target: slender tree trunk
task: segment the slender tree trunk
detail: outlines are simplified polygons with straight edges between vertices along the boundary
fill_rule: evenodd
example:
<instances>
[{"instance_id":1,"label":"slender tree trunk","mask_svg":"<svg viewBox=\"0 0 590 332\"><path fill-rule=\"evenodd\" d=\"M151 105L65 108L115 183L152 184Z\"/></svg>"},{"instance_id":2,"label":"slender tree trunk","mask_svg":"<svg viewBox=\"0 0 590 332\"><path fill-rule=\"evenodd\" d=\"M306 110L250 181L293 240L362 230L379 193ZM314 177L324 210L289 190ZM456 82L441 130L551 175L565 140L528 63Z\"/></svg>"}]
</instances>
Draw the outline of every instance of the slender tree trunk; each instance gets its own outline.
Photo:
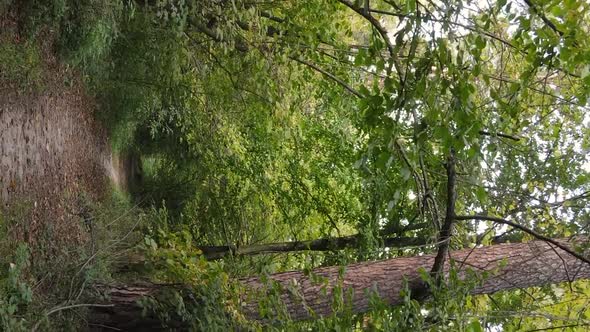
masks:
<instances>
[{"instance_id":1,"label":"slender tree trunk","mask_svg":"<svg viewBox=\"0 0 590 332\"><path fill-rule=\"evenodd\" d=\"M302 320L312 318L312 311L318 316L328 316L334 314L331 307L335 294L352 294L351 298L344 296L343 301L351 307L353 312L359 313L369 310L369 292L377 293L383 300L392 305L401 303L400 293L406 280L411 289L424 289L418 272L421 267L428 272L434 262L434 255L421 256L397 258L382 261L361 263L348 266L344 269L340 267L327 267L314 270L313 275L322 277L325 282L317 283L318 279L299 271L280 273L271 276L270 279L280 284L284 291L280 296L286 311L293 320ZM472 294L488 294L503 290L515 289L590 278L590 266L560 249L541 241L534 241L529 243L501 244L469 250L454 251L450 254L461 277L465 277L465 270L470 269L481 272L487 271L491 274L484 282L473 290ZM123 322L126 329L143 323L140 313L141 309L133 302L143 296L149 296L162 286L152 286L146 285L139 288L123 287L105 288L105 294L111 294L110 303L114 304L114 308L96 308L94 314L109 326L119 326ZM257 277L240 280L242 284L254 294L261 291L262 295L244 296L245 306L245 314L252 319L259 319L258 306L266 291L266 285ZM448 274L449 266L448 259L443 271ZM341 286L343 291L336 293L335 286Z\"/></svg>"},{"instance_id":2,"label":"slender tree trunk","mask_svg":"<svg viewBox=\"0 0 590 332\"><path fill-rule=\"evenodd\" d=\"M255 255L269 253L284 253L310 250L313 251L322 251L341 250L347 248L357 247L361 239L360 235L354 235L350 236L329 238L323 238L305 241L298 241L274 243L249 245L240 247L232 246L198 246L208 260L220 259L230 254L239 256L246 255ZM383 246L397 248L427 244L426 240L415 237L387 237L383 239Z\"/></svg>"},{"instance_id":3,"label":"slender tree trunk","mask_svg":"<svg viewBox=\"0 0 590 332\"><path fill-rule=\"evenodd\" d=\"M349 236L339 237L323 238L312 240L247 245L239 247L230 245L212 246L198 246L208 260L213 260L220 259L230 254L239 256L244 255L254 255L270 253L284 253L311 250L312 251L324 251L341 250L353 247L357 247L361 239L361 233ZM410 246L416 246L428 244L427 239L415 237L392 236L408 231L424 229L430 225L424 223L414 223L403 227L393 228L380 231L380 235L383 240L383 247L394 248L400 248Z\"/></svg>"},{"instance_id":4,"label":"slender tree trunk","mask_svg":"<svg viewBox=\"0 0 590 332\"><path fill-rule=\"evenodd\" d=\"M231 245L209 246L196 246L202 253L207 260L218 260L230 255L239 256L252 256L261 254L278 253L286 253L302 251L329 251L342 250L348 248L358 248L361 238L360 234L348 236L329 238L322 238L313 240L284 242L247 245L238 247ZM401 248L413 246L420 246L428 244L428 240L417 237L386 237L382 239L383 243L383 247L392 248ZM145 256L134 252L115 262L119 272L141 270L145 263Z\"/></svg>"}]
</instances>

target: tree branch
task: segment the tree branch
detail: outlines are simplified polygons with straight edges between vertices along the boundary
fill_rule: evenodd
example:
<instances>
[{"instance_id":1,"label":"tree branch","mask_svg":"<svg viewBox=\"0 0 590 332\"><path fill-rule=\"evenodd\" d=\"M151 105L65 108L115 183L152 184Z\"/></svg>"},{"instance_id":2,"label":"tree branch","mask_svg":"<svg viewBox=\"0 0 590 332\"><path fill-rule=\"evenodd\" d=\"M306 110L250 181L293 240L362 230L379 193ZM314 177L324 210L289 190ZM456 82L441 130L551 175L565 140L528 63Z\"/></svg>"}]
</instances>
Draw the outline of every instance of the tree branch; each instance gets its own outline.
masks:
<instances>
[{"instance_id":1,"label":"tree branch","mask_svg":"<svg viewBox=\"0 0 590 332\"><path fill-rule=\"evenodd\" d=\"M352 94L359 98L363 98L362 94L353 88L341 79L319 67L312 63L302 59L292 56L289 57L289 58L299 63L307 66L311 68L329 78L334 81L340 85Z\"/></svg>"},{"instance_id":2,"label":"tree branch","mask_svg":"<svg viewBox=\"0 0 590 332\"><path fill-rule=\"evenodd\" d=\"M447 161L446 167L447 171L447 204L445 221L439 233L438 241L440 244L434 263L431 270L431 274L436 278L437 283L442 282L442 273L444 269L444 264L446 256L448 255L450 238L452 236L453 226L455 219L456 183L456 173L455 168L456 162L454 149L451 148Z\"/></svg>"},{"instance_id":3,"label":"tree branch","mask_svg":"<svg viewBox=\"0 0 590 332\"><path fill-rule=\"evenodd\" d=\"M587 258L564 245L559 242L541 234L527 227L505 219L497 217L490 216L476 215L469 216L459 215L460 216L455 216L455 220L479 220L490 221L511 226L531 235L536 238L547 242L552 244L584 262L590 264L590 260Z\"/></svg>"},{"instance_id":4,"label":"tree branch","mask_svg":"<svg viewBox=\"0 0 590 332\"><path fill-rule=\"evenodd\" d=\"M87 304L84 303L80 304L76 304L57 307L52 309L46 313L44 314L43 318L38 321L33 327L30 331L36 331L39 327L40 325L43 321L45 319L50 315L57 312L61 311L66 310L83 307L101 307L99 308L113 307L116 305L112 304Z\"/></svg>"},{"instance_id":5,"label":"tree branch","mask_svg":"<svg viewBox=\"0 0 590 332\"><path fill-rule=\"evenodd\" d=\"M521 139L520 137L502 133L498 132L494 132L494 133L488 131L482 130L480 130L479 133L480 135L493 136L501 137L509 139L516 141L520 141Z\"/></svg>"},{"instance_id":6,"label":"tree branch","mask_svg":"<svg viewBox=\"0 0 590 332\"><path fill-rule=\"evenodd\" d=\"M351 1L345 0L337 0L341 3L345 5L366 19L378 32L381 36L384 41L392 59L396 58L395 57L395 52L394 47L391 42L387 34L387 31L376 18L371 15L370 12L366 12L361 8L354 5Z\"/></svg>"},{"instance_id":7,"label":"tree branch","mask_svg":"<svg viewBox=\"0 0 590 332\"><path fill-rule=\"evenodd\" d=\"M386 45L388 51L393 65L394 65L400 80L404 81L406 79L400 76L402 75L400 65L398 64L395 49L389 38L387 30L385 29L377 19L370 14L371 10L365 10L361 8L354 5L351 1L347 0L337 0L360 15L368 21L378 32L381 36L383 40ZM390 63L388 71L392 68Z\"/></svg>"},{"instance_id":8,"label":"tree branch","mask_svg":"<svg viewBox=\"0 0 590 332\"><path fill-rule=\"evenodd\" d=\"M215 260L220 259L230 254L238 256L249 256L263 254L296 252L301 251L326 251L339 250L356 247L361 239L361 234L354 234L356 235L330 238L323 238L311 240L248 245L239 247L231 245L215 246L197 246L198 249L202 251L204 256L209 260ZM383 247L404 249L405 247L418 246L423 246L428 244L428 240L415 237L385 237L383 240Z\"/></svg>"},{"instance_id":9,"label":"tree branch","mask_svg":"<svg viewBox=\"0 0 590 332\"><path fill-rule=\"evenodd\" d=\"M498 36L484 30L477 26L472 26L465 24L448 20L438 18L431 16L426 16L423 18L427 21L442 23L446 23L450 25L461 27L465 29L479 34L484 35L501 43L507 46L516 50L522 51L508 41ZM416 16L411 15L375 9L371 9L371 13L372 12L379 14L391 16L401 18L413 18Z\"/></svg>"},{"instance_id":10,"label":"tree branch","mask_svg":"<svg viewBox=\"0 0 590 332\"><path fill-rule=\"evenodd\" d=\"M533 12L534 13L541 18L544 23L555 32L561 36L562 38L564 34L564 32L558 29L555 24L546 17L543 12L540 11L535 4L534 4L529 0L524 0L524 1L527 5Z\"/></svg>"}]
</instances>

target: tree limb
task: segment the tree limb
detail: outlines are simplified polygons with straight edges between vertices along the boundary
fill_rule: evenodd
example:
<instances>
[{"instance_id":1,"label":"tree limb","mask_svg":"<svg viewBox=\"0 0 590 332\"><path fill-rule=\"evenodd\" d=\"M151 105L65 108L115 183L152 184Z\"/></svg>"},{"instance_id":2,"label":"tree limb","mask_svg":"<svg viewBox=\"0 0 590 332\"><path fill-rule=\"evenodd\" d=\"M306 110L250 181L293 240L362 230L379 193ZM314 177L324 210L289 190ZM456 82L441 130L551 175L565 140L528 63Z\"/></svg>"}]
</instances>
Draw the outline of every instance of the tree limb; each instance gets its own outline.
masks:
<instances>
[{"instance_id":1,"label":"tree limb","mask_svg":"<svg viewBox=\"0 0 590 332\"><path fill-rule=\"evenodd\" d=\"M388 36L387 31L376 18L371 15L370 12L365 12L363 9L356 6L350 1L346 0L337 0L341 3L345 5L366 19L378 32L381 36L384 41L392 59L395 58L395 52L394 47L391 42Z\"/></svg>"},{"instance_id":2,"label":"tree limb","mask_svg":"<svg viewBox=\"0 0 590 332\"><path fill-rule=\"evenodd\" d=\"M505 219L497 217L490 216L476 215L468 216L462 215L458 215L460 216L455 216L455 220L479 220L490 221L511 226L531 235L536 238L547 242L552 244L584 262L590 264L590 260L584 256L578 253L557 241L541 234L527 227Z\"/></svg>"},{"instance_id":3,"label":"tree limb","mask_svg":"<svg viewBox=\"0 0 590 332\"><path fill-rule=\"evenodd\" d=\"M302 251L324 251L339 250L356 247L361 239L361 234L354 234L356 235L330 238L323 238L311 240L248 245L240 247L231 245L215 246L199 246L196 248L200 249L208 260L213 260L220 259L231 254L238 256L248 256L262 254L295 252ZM397 248L401 248L413 246L421 246L429 244L427 240L415 237L385 237L383 240L383 247Z\"/></svg>"},{"instance_id":4,"label":"tree limb","mask_svg":"<svg viewBox=\"0 0 590 332\"><path fill-rule=\"evenodd\" d=\"M76 304L57 307L52 309L46 313L44 314L43 318L38 321L33 327L30 331L36 331L45 318L54 313L61 311L66 310L83 307L92 307L96 308L97 307L101 308L114 307L114 304L87 304L83 303L81 304Z\"/></svg>"},{"instance_id":5,"label":"tree limb","mask_svg":"<svg viewBox=\"0 0 590 332\"><path fill-rule=\"evenodd\" d=\"M443 19L438 18L431 16L425 16L423 20L441 23L445 23L456 26L461 27L465 29L479 34L484 35L501 43L513 49L521 51L515 46L510 42L494 34L484 30L477 26L473 26ZM371 13L372 12L379 14L391 16L401 18L412 18L416 16L411 15L382 10L375 9L371 9Z\"/></svg>"},{"instance_id":6,"label":"tree limb","mask_svg":"<svg viewBox=\"0 0 590 332\"><path fill-rule=\"evenodd\" d=\"M358 7L348 0L337 0L360 15L368 21L378 32L381 36L386 46L390 56L391 60L394 65L400 79L403 81L404 79L401 75L401 69L399 63L398 65L395 49L389 38L387 30L385 29L377 19L370 14L371 10L370 9L366 11L362 8ZM391 69L391 65L389 65L389 69Z\"/></svg>"},{"instance_id":7,"label":"tree limb","mask_svg":"<svg viewBox=\"0 0 590 332\"><path fill-rule=\"evenodd\" d=\"M434 263L431 270L431 274L436 278L437 283L442 282L442 273L444 269L444 264L446 256L448 255L450 238L452 236L453 226L456 219L455 214L456 188L456 173L455 168L456 162L454 149L451 149L448 157L446 166L447 172L447 204L445 221L439 233L438 241L440 244Z\"/></svg>"}]
</instances>

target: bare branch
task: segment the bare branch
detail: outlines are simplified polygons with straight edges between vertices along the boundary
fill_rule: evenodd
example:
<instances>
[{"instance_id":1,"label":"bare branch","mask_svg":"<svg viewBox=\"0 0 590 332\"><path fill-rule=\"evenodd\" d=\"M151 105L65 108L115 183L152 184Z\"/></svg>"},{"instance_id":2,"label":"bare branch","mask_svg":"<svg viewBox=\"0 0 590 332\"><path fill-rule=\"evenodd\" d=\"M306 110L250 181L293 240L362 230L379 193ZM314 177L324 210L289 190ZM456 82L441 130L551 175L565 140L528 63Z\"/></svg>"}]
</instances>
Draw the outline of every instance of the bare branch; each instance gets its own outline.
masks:
<instances>
[{"instance_id":1,"label":"bare branch","mask_svg":"<svg viewBox=\"0 0 590 332\"><path fill-rule=\"evenodd\" d=\"M319 67L312 63L302 59L296 57L290 56L289 58L299 63L307 66L311 68L329 78L334 81L340 85L352 94L359 98L363 98L362 94L353 88L341 79Z\"/></svg>"},{"instance_id":2,"label":"bare branch","mask_svg":"<svg viewBox=\"0 0 590 332\"><path fill-rule=\"evenodd\" d=\"M74 304L72 305L62 306L51 309L51 310L44 314L43 318L38 321L33 327L30 331L36 331L45 318L50 315L57 312L81 307L113 307L116 305L112 304Z\"/></svg>"},{"instance_id":3,"label":"bare branch","mask_svg":"<svg viewBox=\"0 0 590 332\"><path fill-rule=\"evenodd\" d=\"M493 136L501 137L509 139L516 141L520 141L521 139L520 137L502 133L498 132L493 133L488 131L482 130L480 130L479 133L480 135Z\"/></svg>"},{"instance_id":4,"label":"bare branch","mask_svg":"<svg viewBox=\"0 0 590 332\"><path fill-rule=\"evenodd\" d=\"M584 262L590 264L590 260L584 256L578 253L566 246L559 242L541 234L527 227L505 219L497 217L478 215L474 215L470 216L458 215L460 216L455 216L455 220L481 220L490 221L507 225L518 229L526 233L531 235L540 240L542 240L552 244Z\"/></svg>"}]
</instances>

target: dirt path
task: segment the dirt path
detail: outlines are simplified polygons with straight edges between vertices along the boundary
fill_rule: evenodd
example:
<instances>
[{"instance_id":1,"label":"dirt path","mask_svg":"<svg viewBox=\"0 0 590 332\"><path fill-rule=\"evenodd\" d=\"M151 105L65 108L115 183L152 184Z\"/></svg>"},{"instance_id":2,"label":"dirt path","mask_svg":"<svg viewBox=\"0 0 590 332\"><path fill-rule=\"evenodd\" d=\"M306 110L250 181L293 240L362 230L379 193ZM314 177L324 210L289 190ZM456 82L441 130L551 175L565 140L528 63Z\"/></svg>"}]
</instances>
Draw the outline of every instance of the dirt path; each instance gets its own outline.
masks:
<instances>
[{"instance_id":1,"label":"dirt path","mask_svg":"<svg viewBox=\"0 0 590 332\"><path fill-rule=\"evenodd\" d=\"M53 219L52 229L57 232L66 232L81 241L83 230L65 221L71 219L66 215L76 209L73 203L78 195L83 192L98 200L105 194L108 183L108 176L117 177L117 169L111 166L111 155L105 131L93 117L94 103L78 89L59 87L57 89L37 95L9 93L0 93L0 200L7 209L16 204L21 204L25 201L32 206L34 216L26 230L28 241L32 240L45 220Z\"/></svg>"},{"instance_id":2,"label":"dirt path","mask_svg":"<svg viewBox=\"0 0 590 332\"><path fill-rule=\"evenodd\" d=\"M65 89L35 96L10 94L0 96L0 183L2 201L6 202L23 194L40 191L57 196L65 189L76 190L81 189L98 196L103 189L105 180L106 169L109 165L110 153L105 132L92 117L93 105L92 100L81 93L72 89Z\"/></svg>"},{"instance_id":3,"label":"dirt path","mask_svg":"<svg viewBox=\"0 0 590 332\"><path fill-rule=\"evenodd\" d=\"M50 47L43 48L43 88L39 91L18 89L5 82L0 82L0 205L5 212L16 206L26 204L28 212L26 220L10 226L10 231L15 233L16 238L31 243L41 235L63 234L58 240L76 243L87 240L87 232L76 213L82 193L94 200L101 199L108 192L109 178L117 184L122 182L121 167L114 165L106 132L94 116L96 106L93 99L83 91L83 84L57 62Z\"/></svg>"}]
</instances>

